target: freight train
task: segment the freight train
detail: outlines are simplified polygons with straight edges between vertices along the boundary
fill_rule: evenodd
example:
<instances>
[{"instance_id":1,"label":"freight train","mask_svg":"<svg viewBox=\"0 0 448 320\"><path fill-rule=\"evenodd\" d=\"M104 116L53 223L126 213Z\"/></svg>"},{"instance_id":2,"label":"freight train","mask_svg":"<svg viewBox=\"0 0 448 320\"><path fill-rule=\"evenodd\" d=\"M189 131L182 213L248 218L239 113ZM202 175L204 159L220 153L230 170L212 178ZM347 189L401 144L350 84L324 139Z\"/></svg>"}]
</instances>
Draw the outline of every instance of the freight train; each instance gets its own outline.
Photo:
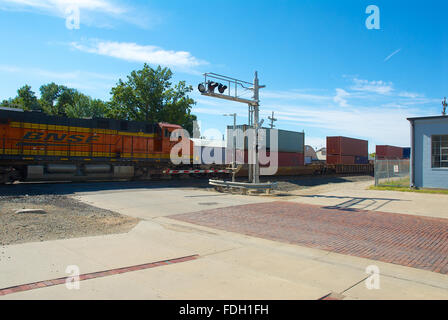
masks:
<instances>
[{"instance_id":1,"label":"freight train","mask_svg":"<svg viewBox=\"0 0 448 320\"><path fill-rule=\"evenodd\" d=\"M190 152L186 157L191 157L193 146L190 140L170 141L171 134L181 126L164 123L152 124L135 121L124 121L108 119L76 119L64 117L51 116L38 112L23 112L8 110L0 110L0 183L13 182L17 180L38 181L65 180L76 181L102 179L143 179L162 174L163 170L174 167L170 160L170 152L173 146L178 143L185 143ZM176 168L183 169L185 165L176 166Z\"/></svg>"},{"instance_id":2,"label":"freight train","mask_svg":"<svg viewBox=\"0 0 448 320\"><path fill-rule=\"evenodd\" d=\"M20 110L8 110L0 109L0 183L10 183L16 181L74 181L130 179L146 180L167 175L206 173L220 178L229 173L229 163L217 162L209 166L194 160L195 143L193 139L181 136L172 142L172 133L182 126L165 123L149 124L145 122L96 118L92 119L78 119L46 115L40 112L24 112ZM335 173L340 174L372 174L373 166L369 164L328 164L324 163L308 165L304 165L304 133L279 130L279 169L276 175L311 175ZM177 155L184 160L182 164L176 165L171 162L171 151L174 146L180 144L183 150L188 150L188 154L183 155L181 150ZM237 176L247 176L247 165L239 165ZM239 157L247 160L247 146L238 151ZM229 156L230 149L228 144L222 151L224 155Z\"/></svg>"}]
</instances>

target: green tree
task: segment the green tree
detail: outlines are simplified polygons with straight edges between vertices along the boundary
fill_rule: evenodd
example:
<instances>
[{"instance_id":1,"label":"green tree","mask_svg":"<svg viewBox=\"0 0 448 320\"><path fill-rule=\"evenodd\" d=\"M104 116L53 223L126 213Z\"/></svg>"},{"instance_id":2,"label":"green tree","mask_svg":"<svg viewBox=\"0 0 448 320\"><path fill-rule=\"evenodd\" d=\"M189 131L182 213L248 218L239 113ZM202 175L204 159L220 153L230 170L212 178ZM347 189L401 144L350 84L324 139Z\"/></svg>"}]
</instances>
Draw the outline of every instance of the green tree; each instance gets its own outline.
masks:
<instances>
[{"instance_id":1,"label":"green tree","mask_svg":"<svg viewBox=\"0 0 448 320\"><path fill-rule=\"evenodd\" d=\"M1 102L0 106L3 107L5 107L14 108L13 101L13 99L9 98L10 99L5 99Z\"/></svg>"},{"instance_id":2,"label":"green tree","mask_svg":"<svg viewBox=\"0 0 448 320\"><path fill-rule=\"evenodd\" d=\"M109 104L105 102L100 99L91 99L90 102L90 106L89 110L91 117L99 118L103 118L107 117L107 115Z\"/></svg>"},{"instance_id":3,"label":"green tree","mask_svg":"<svg viewBox=\"0 0 448 320\"><path fill-rule=\"evenodd\" d=\"M57 112L57 115L64 116L68 115L67 114L67 108L75 103L76 97L79 93L76 89L68 88L64 86L60 86L60 93L56 103L55 108Z\"/></svg>"},{"instance_id":4,"label":"green tree","mask_svg":"<svg viewBox=\"0 0 448 320\"><path fill-rule=\"evenodd\" d=\"M162 121L166 122L180 125L192 134L193 130L193 121L197 120L196 116L191 114L191 109L195 102L195 101L187 95L194 89L192 87L186 85L185 81L181 81L173 88L169 90L166 94L168 98L167 103L164 107L160 112Z\"/></svg>"},{"instance_id":5,"label":"green tree","mask_svg":"<svg viewBox=\"0 0 448 320\"><path fill-rule=\"evenodd\" d=\"M58 85L53 82L48 84L40 86L41 97L41 101L45 103L46 104L53 106L55 101L57 100L60 94L61 88L62 87Z\"/></svg>"},{"instance_id":6,"label":"green tree","mask_svg":"<svg viewBox=\"0 0 448 320\"><path fill-rule=\"evenodd\" d=\"M93 99L90 97L76 91L73 96L73 103L65 105L65 113L68 117L75 118L96 118L105 117L106 115L107 104L99 99Z\"/></svg>"},{"instance_id":7,"label":"green tree","mask_svg":"<svg viewBox=\"0 0 448 320\"><path fill-rule=\"evenodd\" d=\"M192 132L193 126L193 121L197 118L191 114L191 109L195 102L187 94L194 89L182 81L173 87L170 81L173 75L170 69L158 66L155 70L145 63L143 69L131 72L126 81L119 80L116 86L112 88L111 93L112 97L108 114L111 118L145 121L150 123L167 122L180 125Z\"/></svg>"},{"instance_id":8,"label":"green tree","mask_svg":"<svg viewBox=\"0 0 448 320\"><path fill-rule=\"evenodd\" d=\"M48 114L52 115L54 114L58 114L58 110L56 110L55 106L55 102L56 102L60 94L61 90L61 86L58 85L53 82L48 84L40 86L40 91L41 95L40 102L42 106L44 111Z\"/></svg>"},{"instance_id":9,"label":"green tree","mask_svg":"<svg viewBox=\"0 0 448 320\"><path fill-rule=\"evenodd\" d=\"M73 106L75 102L75 97L79 92L75 89L69 88L65 86L56 84L53 82L48 84L40 86L41 97L40 101L43 109L47 114L51 115L66 116L67 114L66 108L69 106Z\"/></svg>"},{"instance_id":10,"label":"green tree","mask_svg":"<svg viewBox=\"0 0 448 320\"><path fill-rule=\"evenodd\" d=\"M18 96L13 100L13 104L21 106L24 110L30 110L35 111L40 110L42 109L35 94L31 89L30 85L26 85L18 89Z\"/></svg>"}]
</instances>

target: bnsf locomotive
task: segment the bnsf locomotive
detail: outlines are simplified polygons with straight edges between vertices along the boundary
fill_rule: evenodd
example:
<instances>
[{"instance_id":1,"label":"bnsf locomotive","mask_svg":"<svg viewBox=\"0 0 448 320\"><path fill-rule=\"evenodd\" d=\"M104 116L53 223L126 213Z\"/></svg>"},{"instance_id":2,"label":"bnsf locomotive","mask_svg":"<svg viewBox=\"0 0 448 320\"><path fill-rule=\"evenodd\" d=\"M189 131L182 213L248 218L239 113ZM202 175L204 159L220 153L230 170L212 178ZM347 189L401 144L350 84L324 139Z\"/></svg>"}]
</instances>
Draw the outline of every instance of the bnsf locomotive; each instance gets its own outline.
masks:
<instances>
[{"instance_id":1,"label":"bnsf locomotive","mask_svg":"<svg viewBox=\"0 0 448 320\"><path fill-rule=\"evenodd\" d=\"M76 119L63 117L49 116L40 112L24 112L9 110L0 110L0 183L13 182L18 180L35 181L65 180L76 181L102 179L145 179L162 174L163 170L174 167L170 160L170 153L173 146L179 143L186 144L190 154L180 157L188 158L183 163L190 162L193 152L193 143L188 139L180 136L178 141L171 141L170 137L173 131L183 128L177 125L163 123L151 124L144 122L107 119ZM184 170L188 163L175 167Z\"/></svg>"}]
</instances>

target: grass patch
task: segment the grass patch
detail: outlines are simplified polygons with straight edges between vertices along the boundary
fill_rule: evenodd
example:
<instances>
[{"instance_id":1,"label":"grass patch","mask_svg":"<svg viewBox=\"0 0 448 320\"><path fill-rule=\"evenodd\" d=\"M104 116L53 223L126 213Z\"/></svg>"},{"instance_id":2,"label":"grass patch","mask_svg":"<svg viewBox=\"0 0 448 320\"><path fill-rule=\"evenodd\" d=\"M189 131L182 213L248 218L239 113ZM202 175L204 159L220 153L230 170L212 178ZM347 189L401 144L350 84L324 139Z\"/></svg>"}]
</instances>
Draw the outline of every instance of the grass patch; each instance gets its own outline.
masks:
<instances>
[{"instance_id":1,"label":"grass patch","mask_svg":"<svg viewBox=\"0 0 448 320\"><path fill-rule=\"evenodd\" d=\"M386 185L382 186L373 186L369 187L369 190L390 191L411 192L419 193L436 194L444 194L448 195L448 190L440 189L413 189L408 187L398 186L389 186Z\"/></svg>"},{"instance_id":2,"label":"grass patch","mask_svg":"<svg viewBox=\"0 0 448 320\"><path fill-rule=\"evenodd\" d=\"M410 178L405 178L403 179L395 180L391 180L384 182L380 182L381 186L387 187L391 187L408 188L410 185Z\"/></svg>"}]
</instances>

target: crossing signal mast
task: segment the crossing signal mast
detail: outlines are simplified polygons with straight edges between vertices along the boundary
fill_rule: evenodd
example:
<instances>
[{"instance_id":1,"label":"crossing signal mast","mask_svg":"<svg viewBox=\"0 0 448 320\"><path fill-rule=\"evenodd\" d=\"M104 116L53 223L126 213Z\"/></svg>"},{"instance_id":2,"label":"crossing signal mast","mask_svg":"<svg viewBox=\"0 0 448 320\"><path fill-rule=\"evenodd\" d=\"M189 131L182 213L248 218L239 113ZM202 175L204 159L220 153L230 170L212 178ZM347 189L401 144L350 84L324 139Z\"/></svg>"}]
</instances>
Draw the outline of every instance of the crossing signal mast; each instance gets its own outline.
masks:
<instances>
[{"instance_id":1,"label":"crossing signal mast","mask_svg":"<svg viewBox=\"0 0 448 320\"><path fill-rule=\"evenodd\" d=\"M249 165L249 180L254 184L261 185L259 181L260 167L259 169L258 138L258 131L263 122L259 118L259 90L266 87L265 85L260 85L257 72L256 71L253 83L248 82L214 73L204 73L204 82L198 85L198 90L202 95L221 99L243 103L249 105L249 125L253 124L255 130L254 145L252 146L255 157L255 165ZM247 90L252 91L253 95L252 99L247 99L242 97L241 94Z\"/></svg>"}]
</instances>

